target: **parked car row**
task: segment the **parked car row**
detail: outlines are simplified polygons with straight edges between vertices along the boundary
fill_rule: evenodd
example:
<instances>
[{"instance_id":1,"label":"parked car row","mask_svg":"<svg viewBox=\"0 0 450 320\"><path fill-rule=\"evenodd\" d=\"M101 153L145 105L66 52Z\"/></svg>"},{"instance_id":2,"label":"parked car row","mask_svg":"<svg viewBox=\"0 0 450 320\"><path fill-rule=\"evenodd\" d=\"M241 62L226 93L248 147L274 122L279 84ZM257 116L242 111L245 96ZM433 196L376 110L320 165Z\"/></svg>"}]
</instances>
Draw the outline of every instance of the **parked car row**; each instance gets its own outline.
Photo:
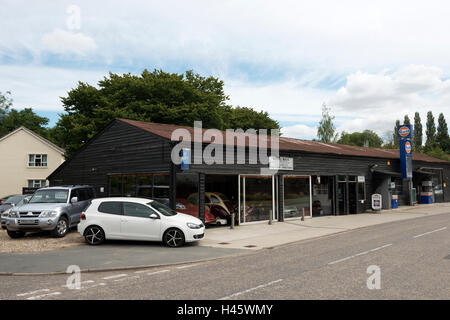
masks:
<instances>
[{"instance_id":1,"label":"parked car row","mask_svg":"<svg viewBox=\"0 0 450 320\"><path fill-rule=\"evenodd\" d=\"M157 201L143 198L101 198L95 199L95 193L93 188L89 186L63 186L42 188L38 190L30 197L24 196L8 198L3 205L5 209L2 215L2 226L11 238L21 238L28 232L46 230L56 237L64 237L71 228L77 226L78 231L90 245L98 245L109 239L162 241L169 247L179 247L185 243L203 239L205 227L201 220L191 215L178 212Z\"/></svg>"}]
</instances>

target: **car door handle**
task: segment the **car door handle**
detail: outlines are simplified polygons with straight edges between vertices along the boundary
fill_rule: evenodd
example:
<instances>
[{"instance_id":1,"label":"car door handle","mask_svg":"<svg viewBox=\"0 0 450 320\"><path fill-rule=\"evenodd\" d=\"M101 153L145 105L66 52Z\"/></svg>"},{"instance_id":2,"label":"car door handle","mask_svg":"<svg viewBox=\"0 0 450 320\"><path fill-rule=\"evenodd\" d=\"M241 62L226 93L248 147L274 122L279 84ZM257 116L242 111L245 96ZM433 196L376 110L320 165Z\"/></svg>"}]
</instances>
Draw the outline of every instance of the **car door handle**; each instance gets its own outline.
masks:
<instances>
[{"instance_id":1,"label":"car door handle","mask_svg":"<svg viewBox=\"0 0 450 320\"><path fill-rule=\"evenodd\" d=\"M122 219L121 218L121 222L128 222L128 220Z\"/></svg>"}]
</instances>

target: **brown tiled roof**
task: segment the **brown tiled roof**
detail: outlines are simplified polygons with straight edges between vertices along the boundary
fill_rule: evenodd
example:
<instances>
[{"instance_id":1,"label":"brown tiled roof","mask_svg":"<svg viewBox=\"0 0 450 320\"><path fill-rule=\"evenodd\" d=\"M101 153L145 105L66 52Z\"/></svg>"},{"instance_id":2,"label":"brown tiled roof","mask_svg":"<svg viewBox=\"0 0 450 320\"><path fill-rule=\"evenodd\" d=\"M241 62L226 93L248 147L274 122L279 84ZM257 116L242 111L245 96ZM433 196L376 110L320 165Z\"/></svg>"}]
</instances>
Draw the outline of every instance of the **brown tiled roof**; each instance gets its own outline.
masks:
<instances>
[{"instance_id":1,"label":"brown tiled roof","mask_svg":"<svg viewBox=\"0 0 450 320\"><path fill-rule=\"evenodd\" d=\"M332 154L352 156L371 157L393 159L397 159L400 157L398 149L388 149L372 148L353 146L315 141L290 138L280 137L279 144L279 149L287 151L300 151L316 153ZM146 122L124 119L117 119L151 133L170 140L177 140L172 138L172 132L178 129L184 129L188 131L194 142L194 128L190 127L184 126ZM438 159L423 154L413 153L413 160L429 162L433 162L450 163L447 161ZM222 133L224 144L232 144L234 141L227 141L225 131L219 131ZM210 143L213 141L204 139L202 133L202 143ZM267 145L270 146L270 137L268 137ZM245 139L245 146L248 146L248 139ZM202 130L204 133L207 129Z\"/></svg>"}]
</instances>

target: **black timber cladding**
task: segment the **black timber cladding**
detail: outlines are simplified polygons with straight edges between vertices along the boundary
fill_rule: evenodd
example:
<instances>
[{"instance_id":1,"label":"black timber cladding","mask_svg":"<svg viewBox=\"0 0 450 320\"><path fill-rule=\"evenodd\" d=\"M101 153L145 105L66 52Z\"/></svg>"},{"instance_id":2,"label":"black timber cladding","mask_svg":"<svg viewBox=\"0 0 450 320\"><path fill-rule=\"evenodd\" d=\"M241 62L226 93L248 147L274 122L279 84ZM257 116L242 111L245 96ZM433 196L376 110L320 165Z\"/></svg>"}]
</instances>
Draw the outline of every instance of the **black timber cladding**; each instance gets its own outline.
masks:
<instances>
[{"instance_id":1,"label":"black timber cladding","mask_svg":"<svg viewBox=\"0 0 450 320\"><path fill-rule=\"evenodd\" d=\"M123 174L162 172L169 172L170 168L170 146L168 140L162 138L123 122L115 120L101 132L93 138L71 158L64 163L53 172L48 178L52 184L56 181L60 184L86 184L93 185L96 189L98 196L105 196L107 192L108 174ZM99 193L99 187L105 187L104 194Z\"/></svg>"}]
</instances>

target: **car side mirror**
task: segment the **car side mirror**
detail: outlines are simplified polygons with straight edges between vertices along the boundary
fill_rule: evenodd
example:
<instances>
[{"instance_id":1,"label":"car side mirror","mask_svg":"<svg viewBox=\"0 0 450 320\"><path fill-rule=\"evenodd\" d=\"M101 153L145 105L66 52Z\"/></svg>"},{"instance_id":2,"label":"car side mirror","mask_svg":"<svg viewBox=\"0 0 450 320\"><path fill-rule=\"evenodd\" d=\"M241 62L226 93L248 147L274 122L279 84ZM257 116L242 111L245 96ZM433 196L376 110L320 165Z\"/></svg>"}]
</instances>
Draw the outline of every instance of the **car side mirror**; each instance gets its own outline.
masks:
<instances>
[{"instance_id":1,"label":"car side mirror","mask_svg":"<svg viewBox=\"0 0 450 320\"><path fill-rule=\"evenodd\" d=\"M15 204L13 203L12 202L11 207L15 207Z\"/></svg>"},{"instance_id":2,"label":"car side mirror","mask_svg":"<svg viewBox=\"0 0 450 320\"><path fill-rule=\"evenodd\" d=\"M153 213L149 215L149 218L152 219L159 219L160 217L155 213Z\"/></svg>"},{"instance_id":3,"label":"car side mirror","mask_svg":"<svg viewBox=\"0 0 450 320\"><path fill-rule=\"evenodd\" d=\"M29 203L29 199L25 199L27 198L23 199L23 204L25 204Z\"/></svg>"},{"instance_id":4,"label":"car side mirror","mask_svg":"<svg viewBox=\"0 0 450 320\"><path fill-rule=\"evenodd\" d=\"M70 203L74 203L78 202L78 198L76 197L72 197L70 201Z\"/></svg>"}]
</instances>

